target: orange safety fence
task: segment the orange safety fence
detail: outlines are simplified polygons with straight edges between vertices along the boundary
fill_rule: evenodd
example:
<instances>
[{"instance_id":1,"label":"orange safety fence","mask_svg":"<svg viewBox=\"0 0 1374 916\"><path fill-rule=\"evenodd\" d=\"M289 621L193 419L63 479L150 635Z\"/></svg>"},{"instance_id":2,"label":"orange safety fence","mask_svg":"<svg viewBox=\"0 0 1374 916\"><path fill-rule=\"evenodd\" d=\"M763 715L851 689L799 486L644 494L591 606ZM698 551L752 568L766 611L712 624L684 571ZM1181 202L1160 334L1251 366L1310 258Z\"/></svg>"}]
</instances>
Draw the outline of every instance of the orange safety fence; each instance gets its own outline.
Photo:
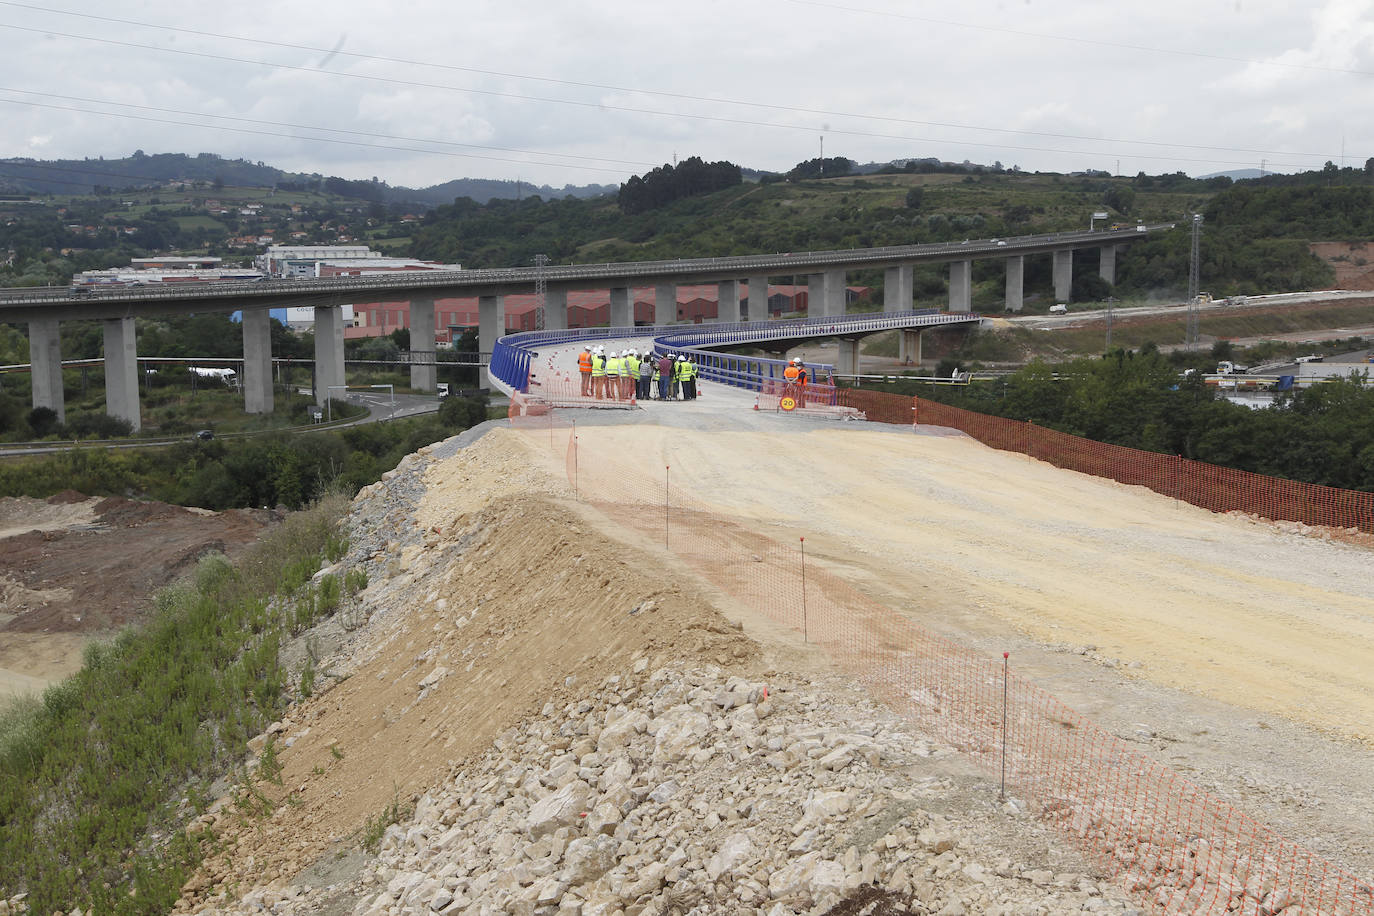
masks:
<instances>
[{"instance_id":1,"label":"orange safety fence","mask_svg":"<svg viewBox=\"0 0 1374 916\"><path fill-rule=\"evenodd\" d=\"M1158 913L1374 915L1374 887L1261 824L1130 745L1008 669L1006 658L990 658L936 633L859 592L806 555L804 538L789 544L765 537L673 484L671 467L649 468L642 459L628 462L592 429L567 431L563 417L546 414L520 423L541 444L546 427L550 449L564 452L568 477L578 497L689 565L715 586L773 620L792 627L831 656L861 682L931 734L959 749L1041 818L1056 823L1131 894Z\"/></svg>"},{"instance_id":2,"label":"orange safety fence","mask_svg":"<svg viewBox=\"0 0 1374 916\"><path fill-rule=\"evenodd\" d=\"M1188 459L1090 440L1021 421L987 415L920 398L858 389L840 389L836 403L860 411L869 421L940 426L956 429L993 448L1024 453L1055 466L1146 488L1214 512L1240 511L1273 520L1286 520L1317 526L1374 532L1374 493L1348 490L1269 476Z\"/></svg>"}]
</instances>

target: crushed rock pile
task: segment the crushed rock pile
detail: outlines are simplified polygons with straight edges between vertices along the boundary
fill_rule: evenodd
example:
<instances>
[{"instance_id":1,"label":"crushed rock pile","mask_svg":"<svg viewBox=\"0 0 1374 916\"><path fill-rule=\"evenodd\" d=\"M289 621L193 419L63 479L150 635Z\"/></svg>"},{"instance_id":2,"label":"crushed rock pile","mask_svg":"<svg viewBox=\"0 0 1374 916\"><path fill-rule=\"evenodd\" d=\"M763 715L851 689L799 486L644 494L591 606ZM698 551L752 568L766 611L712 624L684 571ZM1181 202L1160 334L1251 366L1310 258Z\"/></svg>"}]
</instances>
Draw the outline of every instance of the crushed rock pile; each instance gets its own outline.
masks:
<instances>
[{"instance_id":1,"label":"crushed rock pile","mask_svg":"<svg viewBox=\"0 0 1374 916\"><path fill-rule=\"evenodd\" d=\"M1017 813L1023 806L985 804L975 823L939 813L959 786L934 765L954 752L912 732L886 710L860 700L825 696L825 688L803 677L750 680L712 666L684 670L667 666L649 674L643 662L558 710L552 707L499 737L489 751L422 796L411 820L387 828L378 856L349 881L323 886L291 885L252 889L236 906L204 911L212 916L268 912L290 916L339 911L339 901L351 901L354 916L426 916L433 913L518 914L533 916L652 916L748 913L784 916L827 913L865 885L885 889L912 913L1022 915L1078 912L1114 914L1132 912L1115 887L1079 872L1055 872L1046 861L1015 860L1006 854L1006 828L1046 841L1044 825Z\"/></svg>"}]
</instances>

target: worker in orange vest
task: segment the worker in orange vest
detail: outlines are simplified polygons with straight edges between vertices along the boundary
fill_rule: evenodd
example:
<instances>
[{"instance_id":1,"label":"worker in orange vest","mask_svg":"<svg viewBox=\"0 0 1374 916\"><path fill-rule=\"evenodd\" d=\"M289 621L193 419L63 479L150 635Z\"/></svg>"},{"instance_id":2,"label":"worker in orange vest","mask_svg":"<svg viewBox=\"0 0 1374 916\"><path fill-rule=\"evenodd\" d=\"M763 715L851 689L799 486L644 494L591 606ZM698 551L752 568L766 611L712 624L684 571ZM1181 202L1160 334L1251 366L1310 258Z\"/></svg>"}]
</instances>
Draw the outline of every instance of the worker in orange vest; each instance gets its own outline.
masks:
<instances>
[{"instance_id":1,"label":"worker in orange vest","mask_svg":"<svg viewBox=\"0 0 1374 916\"><path fill-rule=\"evenodd\" d=\"M793 358L786 366L783 372L784 383L783 390L783 396L797 399L797 387L800 373L799 364L799 358Z\"/></svg>"},{"instance_id":2,"label":"worker in orange vest","mask_svg":"<svg viewBox=\"0 0 1374 916\"><path fill-rule=\"evenodd\" d=\"M593 388L592 383L592 353L590 345L586 345L578 358L578 364L581 381L581 396L586 397L591 397Z\"/></svg>"},{"instance_id":3,"label":"worker in orange vest","mask_svg":"<svg viewBox=\"0 0 1374 916\"><path fill-rule=\"evenodd\" d=\"M799 357L794 360L798 370L797 385L797 406L803 409L806 405L806 390L809 378L809 375L803 361Z\"/></svg>"}]
</instances>

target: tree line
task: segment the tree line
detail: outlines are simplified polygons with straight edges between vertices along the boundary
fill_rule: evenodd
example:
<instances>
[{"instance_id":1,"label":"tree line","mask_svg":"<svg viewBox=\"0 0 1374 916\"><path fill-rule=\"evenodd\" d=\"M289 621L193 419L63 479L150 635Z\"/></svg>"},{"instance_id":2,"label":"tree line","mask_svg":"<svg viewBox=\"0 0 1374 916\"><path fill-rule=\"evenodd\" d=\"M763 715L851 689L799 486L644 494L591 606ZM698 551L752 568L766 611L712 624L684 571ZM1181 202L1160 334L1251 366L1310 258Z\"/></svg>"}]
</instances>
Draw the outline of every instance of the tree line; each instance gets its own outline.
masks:
<instances>
[{"instance_id":1,"label":"tree line","mask_svg":"<svg viewBox=\"0 0 1374 916\"><path fill-rule=\"evenodd\" d=\"M1100 358L1084 358L1057 365L1037 361L1003 378L964 387L936 386L911 382L894 383L892 389L987 414L1025 421L1094 440L1182 457L1271 476L1353 490L1374 491L1374 390L1351 380L1338 380L1280 394L1272 407L1256 410L1223 399L1196 372L1181 376L1174 365L1151 344L1136 351L1117 349Z\"/></svg>"}]
</instances>

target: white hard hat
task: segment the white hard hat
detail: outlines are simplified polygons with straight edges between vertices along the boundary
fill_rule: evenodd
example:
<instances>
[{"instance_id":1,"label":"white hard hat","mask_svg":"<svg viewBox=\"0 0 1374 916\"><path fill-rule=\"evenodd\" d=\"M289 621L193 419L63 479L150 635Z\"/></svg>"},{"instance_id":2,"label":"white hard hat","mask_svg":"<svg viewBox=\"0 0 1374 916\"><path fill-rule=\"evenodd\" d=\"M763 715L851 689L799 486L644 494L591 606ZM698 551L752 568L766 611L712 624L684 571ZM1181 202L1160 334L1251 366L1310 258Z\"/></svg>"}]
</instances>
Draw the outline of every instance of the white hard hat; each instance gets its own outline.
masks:
<instances>
[{"instance_id":1,"label":"white hard hat","mask_svg":"<svg viewBox=\"0 0 1374 916\"><path fill-rule=\"evenodd\" d=\"M795 358L793 358L792 362L794 363L798 363L801 361L799 357Z\"/></svg>"},{"instance_id":2,"label":"white hard hat","mask_svg":"<svg viewBox=\"0 0 1374 916\"><path fill-rule=\"evenodd\" d=\"M686 355L682 355L678 357L678 361L686 361L687 359Z\"/></svg>"}]
</instances>

